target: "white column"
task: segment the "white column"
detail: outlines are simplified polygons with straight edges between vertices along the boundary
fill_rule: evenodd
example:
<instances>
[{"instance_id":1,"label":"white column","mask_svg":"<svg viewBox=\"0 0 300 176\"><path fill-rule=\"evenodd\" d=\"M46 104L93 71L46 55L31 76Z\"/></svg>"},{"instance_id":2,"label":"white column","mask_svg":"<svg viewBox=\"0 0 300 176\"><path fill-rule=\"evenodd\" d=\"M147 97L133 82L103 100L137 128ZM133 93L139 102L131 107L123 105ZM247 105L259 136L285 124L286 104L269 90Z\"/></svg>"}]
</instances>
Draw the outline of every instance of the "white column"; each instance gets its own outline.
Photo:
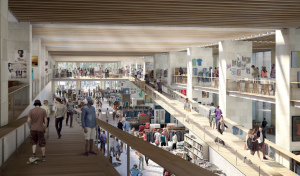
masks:
<instances>
[{"instance_id":1,"label":"white column","mask_svg":"<svg viewBox=\"0 0 300 176\"><path fill-rule=\"evenodd\" d=\"M8 95L7 97L8 91L8 71L7 69L8 65L8 61L7 57L8 55L7 51L8 41L7 43L8 37L8 0L0 0L0 8L1 6L0 15L0 31L1 29L0 38L1 42L0 43L0 48L1 56L0 54L1 64L1 78L0 76L1 82L1 96L0 115L1 113L0 120L0 126L5 126L8 122Z\"/></svg>"},{"instance_id":2,"label":"white column","mask_svg":"<svg viewBox=\"0 0 300 176\"><path fill-rule=\"evenodd\" d=\"M219 43L219 65L220 63L219 70L219 102L220 108L223 112L225 119L228 118L245 127L251 130L252 126L252 100L251 100L229 96L227 93L227 87L228 89L227 80L229 78L236 79L247 78L251 78L251 74L246 74L246 69L241 71L241 76L232 75L230 69L227 69L227 64L232 64L232 60L236 60L237 54L241 54L242 56L251 57L252 60L252 42L244 41L223 41ZM251 62L246 64L246 68L251 68ZM241 69L241 67L235 66L232 68ZM234 87L237 85L233 83Z\"/></svg>"},{"instance_id":3,"label":"white column","mask_svg":"<svg viewBox=\"0 0 300 176\"><path fill-rule=\"evenodd\" d=\"M300 108L296 108L292 106L291 99L291 90L299 94L299 90L296 83L291 85L291 82L297 82L297 74L300 70L300 68L291 68L291 51L300 51L300 29L293 29L277 30L276 33L276 95L275 93L276 101L276 128L275 126L276 134L276 144L284 148L289 151L295 151L299 149L300 145L299 141L292 142L292 138L293 128L292 116L299 116L300 112ZM290 160L287 158L277 157L276 155L276 160L281 162L284 166L289 168Z\"/></svg>"},{"instance_id":4,"label":"white column","mask_svg":"<svg viewBox=\"0 0 300 176\"><path fill-rule=\"evenodd\" d=\"M187 49L187 96L190 100L191 99L194 97L192 96L193 90L192 92L193 88L193 82L192 84L193 78L192 80L193 74L193 68L192 61L193 57L192 53L194 48L190 48L192 47L188 48Z\"/></svg>"}]
</instances>

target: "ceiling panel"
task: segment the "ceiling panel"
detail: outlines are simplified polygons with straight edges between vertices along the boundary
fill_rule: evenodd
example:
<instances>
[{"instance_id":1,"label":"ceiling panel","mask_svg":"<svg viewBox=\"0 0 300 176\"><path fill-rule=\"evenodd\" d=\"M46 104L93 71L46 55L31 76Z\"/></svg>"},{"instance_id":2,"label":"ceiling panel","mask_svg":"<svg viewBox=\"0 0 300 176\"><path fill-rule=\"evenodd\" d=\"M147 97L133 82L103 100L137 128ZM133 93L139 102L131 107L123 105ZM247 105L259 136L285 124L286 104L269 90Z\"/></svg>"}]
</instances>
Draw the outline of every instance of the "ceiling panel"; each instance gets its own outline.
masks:
<instances>
[{"instance_id":1,"label":"ceiling panel","mask_svg":"<svg viewBox=\"0 0 300 176\"><path fill-rule=\"evenodd\" d=\"M138 25L163 25L186 26L225 27L238 27L281 28L300 27L300 12L299 0L289 0L285 1L279 0L213 0L215 1L207 0L150 0L145 1L127 0L52 0L9 0L9 7L11 10L21 22L35 22L58 23L82 23L105 24Z\"/></svg>"}]
</instances>

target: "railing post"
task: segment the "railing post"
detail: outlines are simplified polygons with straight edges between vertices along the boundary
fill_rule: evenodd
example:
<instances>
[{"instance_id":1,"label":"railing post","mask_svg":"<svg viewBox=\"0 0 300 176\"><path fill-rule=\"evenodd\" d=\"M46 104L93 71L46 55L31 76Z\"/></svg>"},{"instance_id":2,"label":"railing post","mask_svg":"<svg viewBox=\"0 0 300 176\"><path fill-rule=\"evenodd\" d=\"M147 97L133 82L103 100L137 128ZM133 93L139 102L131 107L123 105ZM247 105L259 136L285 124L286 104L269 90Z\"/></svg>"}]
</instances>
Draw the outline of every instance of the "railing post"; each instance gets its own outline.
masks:
<instances>
[{"instance_id":1,"label":"railing post","mask_svg":"<svg viewBox=\"0 0 300 176\"><path fill-rule=\"evenodd\" d=\"M109 133L107 130L107 165L109 165L109 157L110 159L109 150L109 140L110 136L109 138ZM104 145L104 147L105 147L105 146Z\"/></svg>"},{"instance_id":2,"label":"railing post","mask_svg":"<svg viewBox=\"0 0 300 176\"><path fill-rule=\"evenodd\" d=\"M26 135L26 122L24 125L24 141L25 143Z\"/></svg>"},{"instance_id":3,"label":"railing post","mask_svg":"<svg viewBox=\"0 0 300 176\"><path fill-rule=\"evenodd\" d=\"M2 172L4 169L4 138L2 138L2 167L1 165L2 168Z\"/></svg>"},{"instance_id":4,"label":"railing post","mask_svg":"<svg viewBox=\"0 0 300 176\"><path fill-rule=\"evenodd\" d=\"M16 93L12 93L13 95L12 94L13 98L13 117L15 117L15 100L14 96L15 98L14 94Z\"/></svg>"},{"instance_id":5,"label":"railing post","mask_svg":"<svg viewBox=\"0 0 300 176\"><path fill-rule=\"evenodd\" d=\"M127 176L130 176L130 147L127 143Z\"/></svg>"},{"instance_id":6,"label":"railing post","mask_svg":"<svg viewBox=\"0 0 300 176\"><path fill-rule=\"evenodd\" d=\"M25 88L22 88L21 91L21 109L22 111L23 99L23 89Z\"/></svg>"},{"instance_id":7,"label":"railing post","mask_svg":"<svg viewBox=\"0 0 300 176\"><path fill-rule=\"evenodd\" d=\"M18 132L17 134L18 130L17 128L16 131L16 154L18 154Z\"/></svg>"}]
</instances>

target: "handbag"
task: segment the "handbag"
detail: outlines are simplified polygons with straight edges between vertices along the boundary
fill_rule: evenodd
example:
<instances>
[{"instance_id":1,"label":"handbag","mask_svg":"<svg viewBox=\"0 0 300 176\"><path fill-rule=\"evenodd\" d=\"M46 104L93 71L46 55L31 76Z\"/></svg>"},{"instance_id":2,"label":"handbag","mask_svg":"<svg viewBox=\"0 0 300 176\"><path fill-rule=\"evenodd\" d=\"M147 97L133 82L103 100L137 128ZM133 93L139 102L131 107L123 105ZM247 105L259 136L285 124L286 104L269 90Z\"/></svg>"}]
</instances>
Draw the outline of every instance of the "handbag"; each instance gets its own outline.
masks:
<instances>
[{"instance_id":1,"label":"handbag","mask_svg":"<svg viewBox=\"0 0 300 176\"><path fill-rule=\"evenodd\" d=\"M155 140L155 144L159 144L159 141L157 140Z\"/></svg>"}]
</instances>

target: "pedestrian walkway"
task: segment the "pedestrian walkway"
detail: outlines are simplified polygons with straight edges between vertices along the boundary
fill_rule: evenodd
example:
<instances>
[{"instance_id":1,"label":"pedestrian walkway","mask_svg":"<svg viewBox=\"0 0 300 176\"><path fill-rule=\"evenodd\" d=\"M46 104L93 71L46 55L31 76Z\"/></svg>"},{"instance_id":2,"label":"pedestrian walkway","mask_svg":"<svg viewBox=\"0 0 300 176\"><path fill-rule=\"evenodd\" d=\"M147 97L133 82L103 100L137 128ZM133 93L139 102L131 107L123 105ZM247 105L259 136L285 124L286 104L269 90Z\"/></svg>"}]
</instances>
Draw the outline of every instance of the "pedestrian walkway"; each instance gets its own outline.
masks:
<instances>
[{"instance_id":1,"label":"pedestrian walkway","mask_svg":"<svg viewBox=\"0 0 300 176\"><path fill-rule=\"evenodd\" d=\"M61 176L65 175L80 176L84 175L87 176L97 176L101 175L106 176L115 176L120 175L113 166L107 164L107 160L97 149L96 145L94 145L94 151L99 155L90 155L87 157L83 155L85 142L83 134L81 129L75 120L73 123L74 128L66 127L65 120L63 121L62 136L59 140L55 128L55 121L52 113L50 120L50 129L49 131L50 135L46 142L46 162L39 161L37 165L27 165L28 158L32 156L32 151L29 138L27 138L23 144L18 148L18 154L13 154L5 163L4 167L4 171L0 172L0 176L21 176L36 175L41 176L45 175L50 176ZM37 156L41 159L41 151L39 147L37 147Z\"/></svg>"},{"instance_id":2,"label":"pedestrian walkway","mask_svg":"<svg viewBox=\"0 0 300 176\"><path fill-rule=\"evenodd\" d=\"M142 171L143 175L144 176L161 176L163 172L163 168L156 163L152 161L149 158L149 165L147 166L145 160L144 162L144 166L145 170ZM124 151L121 155L120 158L121 162L117 161L116 158L113 158L113 163L121 163L121 165L117 167L115 167L121 176L127 176L127 155L125 152L125 149L122 150ZM112 114L113 108L109 106L106 97L104 101L101 102L103 103L102 110L102 115L101 120L106 121L106 117L105 116L107 108L109 108L110 115L108 123L116 127L117 127L117 121L118 120L114 121L113 120ZM139 159L134 150L132 149L130 149L130 167L131 169L134 164L138 164L136 165L139 166ZM106 149L108 149L107 146ZM99 146L100 148L100 143Z\"/></svg>"}]
</instances>

